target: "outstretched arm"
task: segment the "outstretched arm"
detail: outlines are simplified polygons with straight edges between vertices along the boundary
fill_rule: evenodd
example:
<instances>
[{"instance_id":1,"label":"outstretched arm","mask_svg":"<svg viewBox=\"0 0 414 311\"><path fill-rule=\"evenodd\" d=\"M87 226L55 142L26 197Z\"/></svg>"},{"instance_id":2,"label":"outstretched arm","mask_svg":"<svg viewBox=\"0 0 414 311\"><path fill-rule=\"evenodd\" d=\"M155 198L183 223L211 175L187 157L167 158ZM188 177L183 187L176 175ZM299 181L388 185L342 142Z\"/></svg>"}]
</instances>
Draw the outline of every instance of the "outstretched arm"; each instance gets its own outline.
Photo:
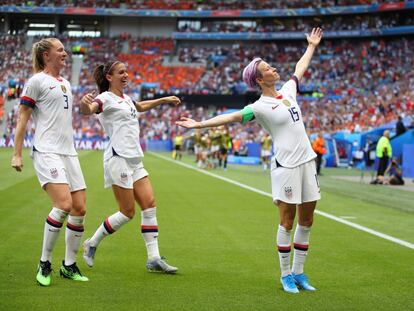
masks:
<instances>
[{"instance_id":1,"label":"outstretched arm","mask_svg":"<svg viewBox=\"0 0 414 311\"><path fill-rule=\"evenodd\" d=\"M91 91L93 92L89 93L82 97L80 104L80 110L82 114L86 115L90 115L94 113L98 112L99 108L99 104L98 103L94 101L96 91Z\"/></svg>"},{"instance_id":2,"label":"outstretched arm","mask_svg":"<svg viewBox=\"0 0 414 311\"><path fill-rule=\"evenodd\" d=\"M180 121L176 121L175 124L185 128L191 129L194 128L200 128L215 127L226 124L234 122L242 122L243 118L242 113L239 111L236 112L228 114L220 115L204 121L198 122L192 119L185 117L181 117Z\"/></svg>"},{"instance_id":3,"label":"outstretched arm","mask_svg":"<svg viewBox=\"0 0 414 311\"><path fill-rule=\"evenodd\" d=\"M182 103L181 102L179 98L175 96L168 96L170 97L165 97L153 100L151 100L141 101L135 104L138 111L141 112L147 111L158 106L162 104L174 104L172 105L177 106Z\"/></svg>"},{"instance_id":4,"label":"outstretched arm","mask_svg":"<svg viewBox=\"0 0 414 311\"><path fill-rule=\"evenodd\" d=\"M19 172L23 170L22 153L22 147L28 121L33 111L31 107L24 105L20 105L18 118L15 136L14 143L14 150L11 165L15 170Z\"/></svg>"},{"instance_id":5,"label":"outstretched arm","mask_svg":"<svg viewBox=\"0 0 414 311\"><path fill-rule=\"evenodd\" d=\"M311 34L306 34L308 45L307 49L296 65L294 75L298 78L299 82L303 76L309 65L315 49L320 42L322 37L322 29L320 28L313 28Z\"/></svg>"}]
</instances>

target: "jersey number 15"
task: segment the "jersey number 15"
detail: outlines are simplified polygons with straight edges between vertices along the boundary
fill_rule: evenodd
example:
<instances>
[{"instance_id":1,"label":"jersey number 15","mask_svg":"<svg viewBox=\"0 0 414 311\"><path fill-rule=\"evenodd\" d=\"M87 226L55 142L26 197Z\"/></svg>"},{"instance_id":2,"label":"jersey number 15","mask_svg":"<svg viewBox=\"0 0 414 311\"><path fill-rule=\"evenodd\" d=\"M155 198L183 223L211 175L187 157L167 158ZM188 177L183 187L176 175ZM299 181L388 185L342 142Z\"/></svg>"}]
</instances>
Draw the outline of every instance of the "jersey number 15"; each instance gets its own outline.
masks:
<instances>
[{"instance_id":1,"label":"jersey number 15","mask_svg":"<svg viewBox=\"0 0 414 311\"><path fill-rule=\"evenodd\" d=\"M287 110L289 111L292 118L293 122L299 121L300 117L299 119L299 114L297 110L296 111L296 107L293 107Z\"/></svg>"}]
</instances>

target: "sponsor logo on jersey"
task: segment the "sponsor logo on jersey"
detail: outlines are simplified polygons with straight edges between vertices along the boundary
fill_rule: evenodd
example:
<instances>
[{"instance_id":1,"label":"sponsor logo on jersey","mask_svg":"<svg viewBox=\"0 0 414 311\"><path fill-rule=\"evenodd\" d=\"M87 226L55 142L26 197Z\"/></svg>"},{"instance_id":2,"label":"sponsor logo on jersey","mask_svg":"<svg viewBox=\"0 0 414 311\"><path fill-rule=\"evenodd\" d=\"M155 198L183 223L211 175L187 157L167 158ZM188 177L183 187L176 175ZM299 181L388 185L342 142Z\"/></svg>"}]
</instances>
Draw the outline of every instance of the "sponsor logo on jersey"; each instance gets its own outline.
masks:
<instances>
[{"instance_id":1,"label":"sponsor logo on jersey","mask_svg":"<svg viewBox=\"0 0 414 311\"><path fill-rule=\"evenodd\" d=\"M49 89L51 90L57 87L55 86L50 86Z\"/></svg>"},{"instance_id":2,"label":"sponsor logo on jersey","mask_svg":"<svg viewBox=\"0 0 414 311\"><path fill-rule=\"evenodd\" d=\"M50 169L50 173L52 177L52 178L56 179L58 176L58 170L56 168L52 168Z\"/></svg>"},{"instance_id":3,"label":"sponsor logo on jersey","mask_svg":"<svg viewBox=\"0 0 414 311\"><path fill-rule=\"evenodd\" d=\"M285 106L290 107L291 105L291 104L287 99L283 99L285 100L282 100L282 102Z\"/></svg>"},{"instance_id":4,"label":"sponsor logo on jersey","mask_svg":"<svg viewBox=\"0 0 414 311\"><path fill-rule=\"evenodd\" d=\"M272 110L276 109L279 105L273 105L272 108Z\"/></svg>"},{"instance_id":5,"label":"sponsor logo on jersey","mask_svg":"<svg viewBox=\"0 0 414 311\"><path fill-rule=\"evenodd\" d=\"M285 196L290 199L291 198L293 193L292 191L292 187L290 186L286 186L284 189L285 192Z\"/></svg>"},{"instance_id":6,"label":"sponsor logo on jersey","mask_svg":"<svg viewBox=\"0 0 414 311\"><path fill-rule=\"evenodd\" d=\"M64 93L68 92L67 91L66 87L64 85L60 85L63 92Z\"/></svg>"},{"instance_id":7,"label":"sponsor logo on jersey","mask_svg":"<svg viewBox=\"0 0 414 311\"><path fill-rule=\"evenodd\" d=\"M121 181L124 182L126 182L128 178L127 174L124 172L122 172L120 176L121 177Z\"/></svg>"}]
</instances>

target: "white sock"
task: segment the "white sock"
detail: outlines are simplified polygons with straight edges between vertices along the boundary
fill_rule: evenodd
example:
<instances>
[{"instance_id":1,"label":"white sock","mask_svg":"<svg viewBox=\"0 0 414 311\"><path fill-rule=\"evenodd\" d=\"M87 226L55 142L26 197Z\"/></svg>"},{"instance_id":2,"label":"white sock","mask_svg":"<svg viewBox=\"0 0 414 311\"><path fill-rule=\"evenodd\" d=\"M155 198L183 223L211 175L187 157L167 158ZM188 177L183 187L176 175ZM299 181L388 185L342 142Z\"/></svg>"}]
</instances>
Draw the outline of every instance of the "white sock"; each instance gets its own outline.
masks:
<instances>
[{"instance_id":1,"label":"white sock","mask_svg":"<svg viewBox=\"0 0 414 311\"><path fill-rule=\"evenodd\" d=\"M303 273L305 260L308 252L309 242L310 233L311 227L302 226L298 224L295 231L294 238L294 255L293 262L292 271L295 275Z\"/></svg>"},{"instance_id":2,"label":"white sock","mask_svg":"<svg viewBox=\"0 0 414 311\"><path fill-rule=\"evenodd\" d=\"M81 240L84 230L84 216L75 216L69 215L68 218L65 235L66 246L65 259L65 265L67 266L71 265L76 262L76 256L79 250L81 244Z\"/></svg>"},{"instance_id":3,"label":"white sock","mask_svg":"<svg viewBox=\"0 0 414 311\"><path fill-rule=\"evenodd\" d=\"M159 259L160 257L158 245L158 227L156 215L156 207L152 208L146 209L141 212L141 231L147 250L148 259L150 260L155 259Z\"/></svg>"},{"instance_id":4,"label":"white sock","mask_svg":"<svg viewBox=\"0 0 414 311\"><path fill-rule=\"evenodd\" d=\"M59 233L64 221L67 217L68 213L60 209L53 207L46 220L44 228L44 234L42 250L41 261L47 261L52 262L52 252L57 240Z\"/></svg>"},{"instance_id":5,"label":"white sock","mask_svg":"<svg viewBox=\"0 0 414 311\"><path fill-rule=\"evenodd\" d=\"M114 214L105 219L105 220L99 227L93 236L90 240L90 245L94 247L97 247L102 240L104 238L109 234L111 234L118 230L119 228L131 220L130 219L122 213L118 212Z\"/></svg>"},{"instance_id":6,"label":"white sock","mask_svg":"<svg viewBox=\"0 0 414 311\"><path fill-rule=\"evenodd\" d=\"M281 277L284 277L290 274L290 267L291 245L291 230L287 230L282 226L280 224L278 229L277 236L277 242L278 250L280 265L281 273Z\"/></svg>"}]
</instances>

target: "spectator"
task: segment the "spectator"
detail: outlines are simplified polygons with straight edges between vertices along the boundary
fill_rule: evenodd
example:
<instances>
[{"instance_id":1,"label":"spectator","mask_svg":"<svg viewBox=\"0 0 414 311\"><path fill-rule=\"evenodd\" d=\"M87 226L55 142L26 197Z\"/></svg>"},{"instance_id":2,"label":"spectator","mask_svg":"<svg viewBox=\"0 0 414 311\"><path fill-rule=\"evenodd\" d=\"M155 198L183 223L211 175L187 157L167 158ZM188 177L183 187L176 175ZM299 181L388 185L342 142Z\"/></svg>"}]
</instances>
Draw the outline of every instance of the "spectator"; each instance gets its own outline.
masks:
<instances>
[{"instance_id":1,"label":"spectator","mask_svg":"<svg viewBox=\"0 0 414 311\"><path fill-rule=\"evenodd\" d=\"M402 117L400 116L398 116L398 120L396 124L396 136L398 136L405 133L406 131L406 129L402 120Z\"/></svg>"}]
</instances>

